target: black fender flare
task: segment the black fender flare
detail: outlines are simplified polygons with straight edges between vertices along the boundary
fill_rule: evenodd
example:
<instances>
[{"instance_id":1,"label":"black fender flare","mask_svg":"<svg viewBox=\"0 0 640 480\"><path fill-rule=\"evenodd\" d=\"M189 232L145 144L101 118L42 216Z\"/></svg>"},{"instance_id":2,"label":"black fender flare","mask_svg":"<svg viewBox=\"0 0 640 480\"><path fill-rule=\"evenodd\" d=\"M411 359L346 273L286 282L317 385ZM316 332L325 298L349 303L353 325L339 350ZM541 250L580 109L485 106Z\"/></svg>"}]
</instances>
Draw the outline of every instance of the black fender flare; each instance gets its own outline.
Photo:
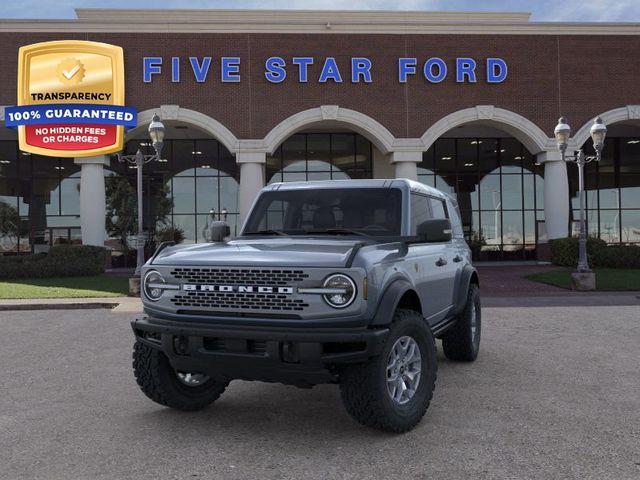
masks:
<instances>
[{"instance_id":1,"label":"black fender flare","mask_svg":"<svg viewBox=\"0 0 640 480\"><path fill-rule=\"evenodd\" d=\"M455 314L458 315L463 311L466 303L469 287L472 282L479 286L479 278L476 269L470 265L465 265L461 273L458 285L457 294L455 300Z\"/></svg>"},{"instance_id":2,"label":"black fender flare","mask_svg":"<svg viewBox=\"0 0 640 480\"><path fill-rule=\"evenodd\" d=\"M410 282L402 278L398 278L390 283L385 290L380 299L377 310L370 325L382 326L383 325L389 325L393 320L394 315L398 305L403 295L410 290L414 291L414 289Z\"/></svg>"}]
</instances>

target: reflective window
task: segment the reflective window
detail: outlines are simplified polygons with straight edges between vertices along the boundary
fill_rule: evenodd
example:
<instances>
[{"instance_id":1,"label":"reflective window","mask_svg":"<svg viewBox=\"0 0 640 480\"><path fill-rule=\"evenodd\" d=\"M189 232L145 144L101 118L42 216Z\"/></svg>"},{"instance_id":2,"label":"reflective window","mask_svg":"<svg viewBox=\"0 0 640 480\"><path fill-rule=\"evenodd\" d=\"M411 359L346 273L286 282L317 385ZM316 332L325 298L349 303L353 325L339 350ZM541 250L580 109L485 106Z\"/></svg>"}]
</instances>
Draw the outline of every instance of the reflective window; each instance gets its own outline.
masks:
<instances>
[{"instance_id":1,"label":"reflective window","mask_svg":"<svg viewBox=\"0 0 640 480\"><path fill-rule=\"evenodd\" d=\"M301 133L289 137L272 155L267 157L266 168L267 183L299 181L333 180L356 178L372 178L372 149L371 144L366 138L354 133Z\"/></svg>"},{"instance_id":2,"label":"reflective window","mask_svg":"<svg viewBox=\"0 0 640 480\"><path fill-rule=\"evenodd\" d=\"M596 236L610 243L640 243L640 225L638 225L638 210L640 210L640 138L628 137L607 137L600 162L590 162L585 169L585 187L587 230L590 235ZM568 163L568 171L571 205L572 233L577 234L579 227L579 212L578 171L574 163ZM593 150L591 139L583 146L585 153L592 154Z\"/></svg>"},{"instance_id":3,"label":"reflective window","mask_svg":"<svg viewBox=\"0 0 640 480\"><path fill-rule=\"evenodd\" d=\"M518 259L535 258L535 247L544 231L538 232L539 218L543 219L543 169L535 164L535 159L518 140L511 138L440 138L423 156L423 160L418 166L418 179L423 183L453 194L458 202L465 237L472 246L474 256L485 260Z\"/></svg>"},{"instance_id":4,"label":"reflective window","mask_svg":"<svg viewBox=\"0 0 640 480\"><path fill-rule=\"evenodd\" d=\"M416 235L417 231L417 226L429 219L433 217L431 213L431 208L428 196L412 193L411 198L410 214L411 218L410 222L411 230L411 235Z\"/></svg>"}]
</instances>

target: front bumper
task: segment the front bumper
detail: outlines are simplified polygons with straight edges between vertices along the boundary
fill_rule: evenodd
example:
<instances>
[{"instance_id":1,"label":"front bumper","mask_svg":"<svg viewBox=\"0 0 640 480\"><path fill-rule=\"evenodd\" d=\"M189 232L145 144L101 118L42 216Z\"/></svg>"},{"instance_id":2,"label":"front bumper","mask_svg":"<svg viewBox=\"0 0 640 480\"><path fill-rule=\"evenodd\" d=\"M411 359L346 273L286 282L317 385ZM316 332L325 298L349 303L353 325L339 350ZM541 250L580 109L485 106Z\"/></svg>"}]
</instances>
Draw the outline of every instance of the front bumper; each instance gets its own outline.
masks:
<instances>
[{"instance_id":1,"label":"front bumper","mask_svg":"<svg viewBox=\"0 0 640 480\"><path fill-rule=\"evenodd\" d=\"M176 370L194 373L204 373L215 378L253 380L308 386L319 383L330 383L337 380L337 368L343 364L363 362L379 354L388 334L388 329L346 328L296 328L218 325L167 320L141 315L131 323L137 340L151 347L162 351Z\"/></svg>"}]
</instances>

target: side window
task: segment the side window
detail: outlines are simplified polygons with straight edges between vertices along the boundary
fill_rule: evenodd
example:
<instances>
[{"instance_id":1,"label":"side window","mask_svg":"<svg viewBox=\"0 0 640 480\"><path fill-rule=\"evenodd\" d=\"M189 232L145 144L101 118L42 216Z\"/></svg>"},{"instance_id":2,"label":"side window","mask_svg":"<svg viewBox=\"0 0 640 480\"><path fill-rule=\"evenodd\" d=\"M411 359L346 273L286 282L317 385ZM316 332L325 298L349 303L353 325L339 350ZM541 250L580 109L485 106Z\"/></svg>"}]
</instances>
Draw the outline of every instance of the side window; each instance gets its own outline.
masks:
<instances>
[{"instance_id":1,"label":"side window","mask_svg":"<svg viewBox=\"0 0 640 480\"><path fill-rule=\"evenodd\" d=\"M411 198L410 212L411 220L411 235L416 235L417 231L417 225L433 217L429 200L429 198L423 195L412 193Z\"/></svg>"},{"instance_id":2,"label":"side window","mask_svg":"<svg viewBox=\"0 0 640 480\"><path fill-rule=\"evenodd\" d=\"M438 219L444 219L448 218L443 200L434 198L430 198L431 206L433 213L433 218Z\"/></svg>"},{"instance_id":3,"label":"side window","mask_svg":"<svg viewBox=\"0 0 640 480\"><path fill-rule=\"evenodd\" d=\"M462 226L460 213L457 202L452 201L447 204L447 209L449 213L453 231L454 236L461 238L465 235L464 234Z\"/></svg>"}]
</instances>

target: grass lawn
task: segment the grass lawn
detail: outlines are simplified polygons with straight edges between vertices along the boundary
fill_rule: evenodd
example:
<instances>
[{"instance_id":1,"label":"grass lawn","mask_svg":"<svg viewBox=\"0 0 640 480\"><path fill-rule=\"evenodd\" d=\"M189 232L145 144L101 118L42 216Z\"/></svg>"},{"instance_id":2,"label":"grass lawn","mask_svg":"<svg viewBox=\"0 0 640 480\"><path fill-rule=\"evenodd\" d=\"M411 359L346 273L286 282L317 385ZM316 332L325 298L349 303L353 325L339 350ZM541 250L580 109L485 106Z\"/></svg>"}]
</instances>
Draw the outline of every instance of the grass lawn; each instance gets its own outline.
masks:
<instances>
[{"instance_id":1,"label":"grass lawn","mask_svg":"<svg viewBox=\"0 0 640 480\"><path fill-rule=\"evenodd\" d=\"M596 289L602 291L633 291L640 290L640 269L614 269L598 268L593 270L596 272ZM559 269L546 272L538 273L526 276L526 278L542 283L549 284L568 289L571 288L571 274L574 269L570 268L559 268Z\"/></svg>"},{"instance_id":2,"label":"grass lawn","mask_svg":"<svg viewBox=\"0 0 640 480\"><path fill-rule=\"evenodd\" d=\"M77 277L30 279L0 280L0 299L31 299L54 298L77 298L126 296L128 292L128 278L107 276L94 276L90 277Z\"/></svg>"}]
</instances>

